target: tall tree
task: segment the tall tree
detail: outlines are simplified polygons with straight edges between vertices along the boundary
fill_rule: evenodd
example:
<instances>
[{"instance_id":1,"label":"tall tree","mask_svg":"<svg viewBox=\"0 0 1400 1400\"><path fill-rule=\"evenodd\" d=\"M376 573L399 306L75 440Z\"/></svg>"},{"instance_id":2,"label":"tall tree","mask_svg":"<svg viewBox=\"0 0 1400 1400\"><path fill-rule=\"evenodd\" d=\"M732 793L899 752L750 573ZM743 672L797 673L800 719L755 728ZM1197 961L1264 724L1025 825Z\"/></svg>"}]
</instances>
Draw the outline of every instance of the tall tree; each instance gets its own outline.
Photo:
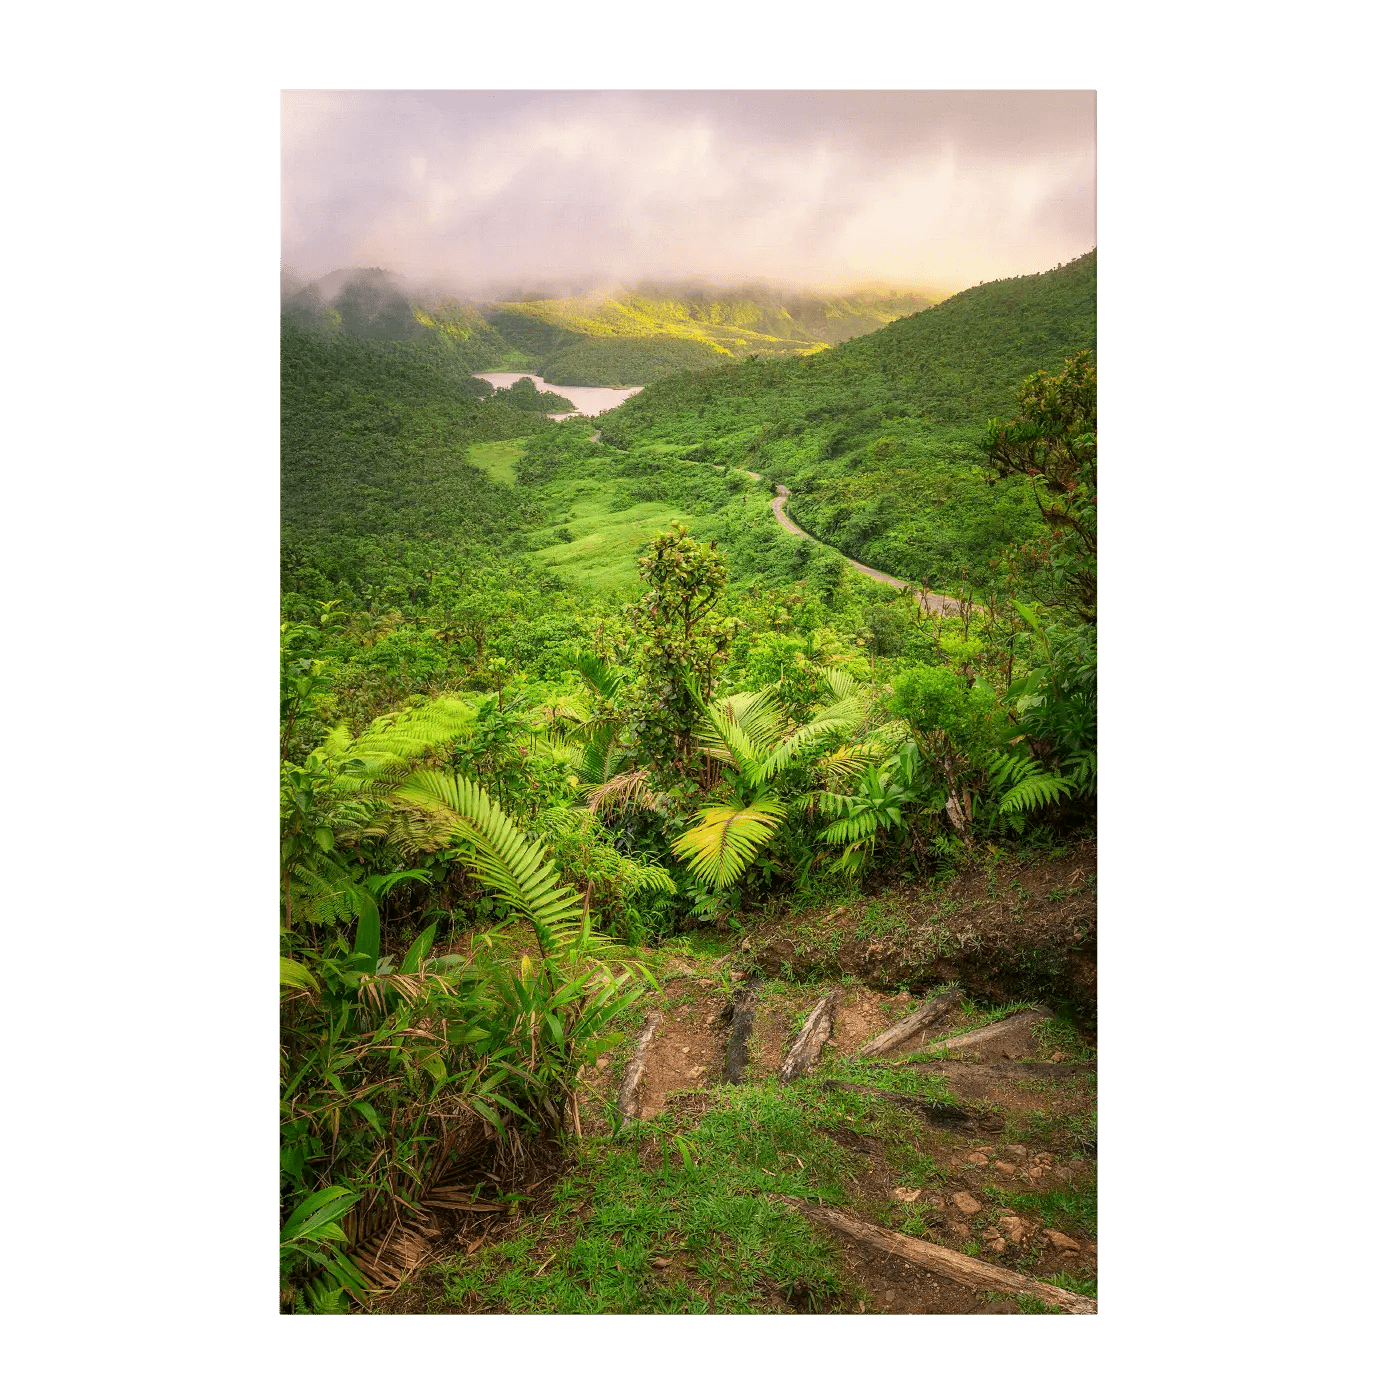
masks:
<instances>
[{"instance_id":1,"label":"tall tree","mask_svg":"<svg viewBox=\"0 0 1400 1400\"><path fill-rule=\"evenodd\" d=\"M1066 368L1058 377L1039 372L1027 379L1018 392L1019 414L1010 421L991 420L983 444L993 471L1002 478L1018 473L1030 479L1041 515L1052 532L1051 564L1058 584L1064 589L1069 603L1086 623L1096 621L1096 503L1097 497L1096 372L1091 351L1083 350L1066 362Z\"/></svg>"}]
</instances>

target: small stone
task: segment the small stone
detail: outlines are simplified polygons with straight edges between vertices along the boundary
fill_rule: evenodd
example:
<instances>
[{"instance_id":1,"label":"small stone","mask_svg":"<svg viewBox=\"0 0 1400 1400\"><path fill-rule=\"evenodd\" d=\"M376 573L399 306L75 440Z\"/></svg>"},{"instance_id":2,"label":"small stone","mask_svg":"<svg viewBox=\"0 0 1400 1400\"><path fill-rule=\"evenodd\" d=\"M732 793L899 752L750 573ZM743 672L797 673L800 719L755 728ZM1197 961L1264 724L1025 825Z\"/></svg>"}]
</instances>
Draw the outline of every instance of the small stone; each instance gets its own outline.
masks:
<instances>
[{"instance_id":1,"label":"small stone","mask_svg":"<svg viewBox=\"0 0 1400 1400\"><path fill-rule=\"evenodd\" d=\"M1041 1178L1044 1174L1044 1168L1040 1166L1035 1166L1029 1169L1028 1175L1032 1180Z\"/></svg>"},{"instance_id":2,"label":"small stone","mask_svg":"<svg viewBox=\"0 0 1400 1400\"><path fill-rule=\"evenodd\" d=\"M891 1200L908 1203L912 1203L918 1200L922 1193L921 1189L896 1187L891 1190L890 1195Z\"/></svg>"},{"instance_id":3,"label":"small stone","mask_svg":"<svg viewBox=\"0 0 1400 1400\"><path fill-rule=\"evenodd\" d=\"M1026 1222L1015 1216L1008 1216L1002 1218L999 1222L1000 1227L1009 1241L1013 1244L1019 1246L1029 1231L1029 1226Z\"/></svg>"},{"instance_id":4,"label":"small stone","mask_svg":"<svg viewBox=\"0 0 1400 1400\"><path fill-rule=\"evenodd\" d=\"M995 1169L1004 1175L1013 1176L1017 1173L1017 1167L1011 1163L998 1160L994 1164Z\"/></svg>"},{"instance_id":5,"label":"small stone","mask_svg":"<svg viewBox=\"0 0 1400 1400\"><path fill-rule=\"evenodd\" d=\"M697 1066L687 1071L687 1077L697 1077L702 1074L704 1070L704 1066Z\"/></svg>"},{"instance_id":6,"label":"small stone","mask_svg":"<svg viewBox=\"0 0 1400 1400\"><path fill-rule=\"evenodd\" d=\"M969 1228L966 1224L959 1222L955 1222L950 1227L951 1232L957 1237L964 1240L970 1238L971 1232Z\"/></svg>"},{"instance_id":7,"label":"small stone","mask_svg":"<svg viewBox=\"0 0 1400 1400\"><path fill-rule=\"evenodd\" d=\"M1072 1180L1073 1173L1069 1167L1061 1166L1053 1169L1053 1174L1056 1179L1063 1182L1068 1182Z\"/></svg>"},{"instance_id":8,"label":"small stone","mask_svg":"<svg viewBox=\"0 0 1400 1400\"><path fill-rule=\"evenodd\" d=\"M1024 1145L1018 1144L1006 1146L1005 1151L1007 1155L1019 1161L1024 1162L1029 1155L1029 1151Z\"/></svg>"},{"instance_id":9,"label":"small stone","mask_svg":"<svg viewBox=\"0 0 1400 1400\"><path fill-rule=\"evenodd\" d=\"M888 1304L894 1302L896 1298L896 1291L891 1289L886 1291L885 1296L885 1300Z\"/></svg>"},{"instance_id":10,"label":"small stone","mask_svg":"<svg viewBox=\"0 0 1400 1400\"><path fill-rule=\"evenodd\" d=\"M1051 1243L1058 1249L1078 1252L1080 1248L1078 1242L1059 1232L1047 1229L1046 1234Z\"/></svg>"},{"instance_id":11,"label":"small stone","mask_svg":"<svg viewBox=\"0 0 1400 1400\"><path fill-rule=\"evenodd\" d=\"M1058 1051L1051 1056L1051 1063L1062 1063L1067 1057L1064 1052Z\"/></svg>"},{"instance_id":12,"label":"small stone","mask_svg":"<svg viewBox=\"0 0 1400 1400\"><path fill-rule=\"evenodd\" d=\"M1008 1246L1006 1239L998 1238L990 1243L989 1247L993 1253L1000 1254L1004 1253Z\"/></svg>"},{"instance_id":13,"label":"small stone","mask_svg":"<svg viewBox=\"0 0 1400 1400\"><path fill-rule=\"evenodd\" d=\"M893 998L895 1003L906 1004L912 1000L911 994L907 992L901 992Z\"/></svg>"},{"instance_id":14,"label":"small stone","mask_svg":"<svg viewBox=\"0 0 1400 1400\"><path fill-rule=\"evenodd\" d=\"M980 1152L976 1152L968 1155L967 1160L968 1163L975 1166L986 1166L988 1163L988 1158Z\"/></svg>"},{"instance_id":15,"label":"small stone","mask_svg":"<svg viewBox=\"0 0 1400 1400\"><path fill-rule=\"evenodd\" d=\"M691 1054L691 1047L687 1045L681 1048L681 1053L687 1055Z\"/></svg>"},{"instance_id":16,"label":"small stone","mask_svg":"<svg viewBox=\"0 0 1400 1400\"><path fill-rule=\"evenodd\" d=\"M967 1192L958 1192L952 1197L953 1203L963 1214L970 1216L977 1214L982 1208L979 1202Z\"/></svg>"},{"instance_id":17,"label":"small stone","mask_svg":"<svg viewBox=\"0 0 1400 1400\"><path fill-rule=\"evenodd\" d=\"M1047 1166L1052 1165L1055 1159L1050 1153L1038 1153L1034 1159L1036 1163Z\"/></svg>"},{"instance_id":18,"label":"small stone","mask_svg":"<svg viewBox=\"0 0 1400 1400\"><path fill-rule=\"evenodd\" d=\"M995 1227L990 1227L982 1232L982 1239L989 1242L996 1239L1000 1238L1000 1231Z\"/></svg>"}]
</instances>

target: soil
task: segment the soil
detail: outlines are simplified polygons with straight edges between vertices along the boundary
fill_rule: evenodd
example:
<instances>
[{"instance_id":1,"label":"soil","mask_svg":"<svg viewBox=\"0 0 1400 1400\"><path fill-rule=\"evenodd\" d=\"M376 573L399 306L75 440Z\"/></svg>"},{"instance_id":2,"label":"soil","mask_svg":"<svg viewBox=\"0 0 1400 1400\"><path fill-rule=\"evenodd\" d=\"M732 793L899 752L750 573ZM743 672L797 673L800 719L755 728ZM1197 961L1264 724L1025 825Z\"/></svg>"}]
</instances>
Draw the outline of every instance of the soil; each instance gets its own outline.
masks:
<instances>
[{"instance_id":1,"label":"soil","mask_svg":"<svg viewBox=\"0 0 1400 1400\"><path fill-rule=\"evenodd\" d=\"M764 969L751 984L756 995L745 1082L774 1077L801 1024L821 996L839 985L832 1038L809 1073L815 1079L841 1081L852 1071L846 1057L913 1011L926 992L954 979L979 1001L881 1059L927 1076L929 1100L955 1097L957 1110L929 1113L915 1092L876 1095L888 1111L820 1129L854 1155L843 1208L853 1215L1036 1278L1096 1276L1094 1229L1070 1215L1095 1188L1097 1062L1092 1049L1096 867L1092 842L1056 854L968 869L940 888L899 887L816 914L786 915L755 926L736 957L706 966L700 959L673 958L637 1013L661 1012L641 1082L641 1118L667 1114L685 1131L712 1109L722 1081L738 965ZM813 1223L835 1245L844 1280L838 1294L799 1281L782 1291L772 1284L766 1304L776 1313L863 1312L930 1314L1020 1313L1018 1301L965 1286ZM580 1114L586 1135L611 1133L609 1112L634 1045L624 1044L585 1072ZM514 1216L430 1214L430 1249L476 1250L484 1240L511 1236ZM1003 1031L930 1060L907 1059L925 1041L947 1039L983 1025L987 1006L1038 999L1045 1017L1017 1017ZM537 1202L546 1202L554 1164L520 1161L515 1176ZM679 1246L658 1267L671 1279L685 1278L709 1301L692 1261ZM410 1281L376 1311L420 1311L424 1301ZM1048 1019L1050 1004L1071 1017L1079 1035ZM928 1163L924 1181L910 1185L909 1161ZM541 1268L556 1243L541 1243ZM893 1192L920 1191L916 1204ZM469 1301L448 1311L481 1311Z\"/></svg>"},{"instance_id":2,"label":"soil","mask_svg":"<svg viewBox=\"0 0 1400 1400\"><path fill-rule=\"evenodd\" d=\"M766 974L803 982L852 976L873 989L906 989L917 994L952 981L979 998L1004 1002L1016 999L1043 1000L1091 1028L1096 1014L1096 843L1083 839L1057 854L1005 857L963 869L942 884L895 885L875 896L855 896L834 912L783 913L757 920L748 930L746 957Z\"/></svg>"}]
</instances>

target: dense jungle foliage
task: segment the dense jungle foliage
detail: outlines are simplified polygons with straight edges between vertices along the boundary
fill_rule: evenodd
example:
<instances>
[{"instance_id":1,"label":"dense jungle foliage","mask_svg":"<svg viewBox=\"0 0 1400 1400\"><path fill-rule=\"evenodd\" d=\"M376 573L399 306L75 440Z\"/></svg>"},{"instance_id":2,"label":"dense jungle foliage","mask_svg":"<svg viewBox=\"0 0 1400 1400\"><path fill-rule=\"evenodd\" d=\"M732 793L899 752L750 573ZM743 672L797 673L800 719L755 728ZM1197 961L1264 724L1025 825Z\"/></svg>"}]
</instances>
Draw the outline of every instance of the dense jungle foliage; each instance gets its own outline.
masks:
<instances>
[{"instance_id":1,"label":"dense jungle foliage","mask_svg":"<svg viewBox=\"0 0 1400 1400\"><path fill-rule=\"evenodd\" d=\"M532 1135L578 1132L579 1070L618 1040L615 1024L649 976L629 953L698 928L734 930L765 900L807 906L859 884L936 878L988 843L1044 842L1093 820L1096 786L1094 282L1092 255L1056 272L982 287L839 348L789 363L748 364L665 379L600 419L552 423L528 393L489 394L449 334L374 311L337 322L294 313L283 324L283 591L281 701L282 1256L284 1307L335 1312L382 1281L378 1247L400 1209ZM840 549L862 519L858 557L963 588L956 615L925 615L914 596L864 579L830 549L781 532L751 471L793 486L793 515Z\"/></svg>"}]
</instances>

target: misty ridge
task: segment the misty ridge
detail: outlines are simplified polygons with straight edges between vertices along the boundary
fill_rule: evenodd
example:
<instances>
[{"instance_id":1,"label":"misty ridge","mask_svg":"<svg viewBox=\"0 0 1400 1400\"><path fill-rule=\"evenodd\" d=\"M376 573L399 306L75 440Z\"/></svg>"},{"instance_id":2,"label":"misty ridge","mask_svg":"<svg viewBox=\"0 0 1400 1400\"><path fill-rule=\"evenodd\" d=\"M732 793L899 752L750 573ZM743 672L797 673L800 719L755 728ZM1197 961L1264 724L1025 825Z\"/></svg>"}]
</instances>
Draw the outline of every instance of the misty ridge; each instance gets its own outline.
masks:
<instances>
[{"instance_id":1,"label":"misty ridge","mask_svg":"<svg viewBox=\"0 0 1400 1400\"><path fill-rule=\"evenodd\" d=\"M735 285L647 281L633 286L604 288L541 284L496 288L490 298L413 285L385 268L341 268L308 282L286 267L282 273L282 315L303 329L419 345L470 372L520 370L562 385L632 385L650 383L667 374L711 368L740 359L768 359L810 354L871 332L945 300L949 292L936 289L897 290L874 284L839 293L823 289L784 287L754 279Z\"/></svg>"}]
</instances>

